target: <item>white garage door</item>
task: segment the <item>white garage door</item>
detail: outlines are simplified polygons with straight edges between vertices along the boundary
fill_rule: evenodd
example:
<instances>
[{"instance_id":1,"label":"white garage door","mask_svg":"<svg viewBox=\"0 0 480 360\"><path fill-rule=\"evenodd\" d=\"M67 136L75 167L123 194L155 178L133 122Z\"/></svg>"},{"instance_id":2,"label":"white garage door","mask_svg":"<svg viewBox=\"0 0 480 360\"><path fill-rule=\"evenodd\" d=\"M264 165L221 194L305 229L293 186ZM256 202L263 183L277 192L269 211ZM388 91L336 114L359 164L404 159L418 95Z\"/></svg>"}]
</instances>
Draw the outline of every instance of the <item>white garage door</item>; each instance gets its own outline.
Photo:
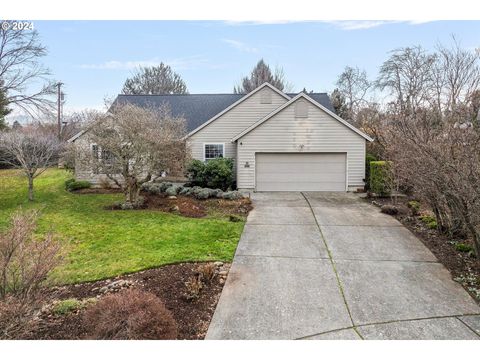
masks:
<instances>
[{"instance_id":1,"label":"white garage door","mask_svg":"<svg viewBox=\"0 0 480 360\"><path fill-rule=\"evenodd\" d=\"M340 153L336 154L326 153L256 153L256 191L345 191L346 187L346 153Z\"/></svg>"}]
</instances>

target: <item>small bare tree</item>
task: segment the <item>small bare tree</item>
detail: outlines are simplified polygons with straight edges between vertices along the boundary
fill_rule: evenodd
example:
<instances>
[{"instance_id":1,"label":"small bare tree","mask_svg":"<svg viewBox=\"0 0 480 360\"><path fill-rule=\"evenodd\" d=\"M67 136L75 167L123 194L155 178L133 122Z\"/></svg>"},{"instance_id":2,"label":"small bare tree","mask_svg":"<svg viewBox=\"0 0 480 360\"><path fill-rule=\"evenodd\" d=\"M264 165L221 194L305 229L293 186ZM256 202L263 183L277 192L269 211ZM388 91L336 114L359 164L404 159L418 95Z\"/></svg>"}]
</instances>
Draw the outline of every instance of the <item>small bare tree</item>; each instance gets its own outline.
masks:
<instances>
[{"instance_id":1,"label":"small bare tree","mask_svg":"<svg viewBox=\"0 0 480 360\"><path fill-rule=\"evenodd\" d=\"M25 127L20 129L2 133L0 133L0 148L6 156L1 161L14 168L20 169L25 175L28 181L28 197L30 201L34 201L34 179L43 173L50 166L56 165L61 146L56 137L52 135L43 135L35 130L33 127Z\"/></svg>"},{"instance_id":2,"label":"small bare tree","mask_svg":"<svg viewBox=\"0 0 480 360\"><path fill-rule=\"evenodd\" d=\"M46 280L50 272L61 262L62 256L61 245L50 232L42 238L32 238L35 229L38 216L38 211L24 212L15 212L11 219L11 224L8 230L0 234L0 339L18 339L30 334L34 331L35 323L35 313L41 305L42 299L40 289Z\"/></svg>"},{"instance_id":3,"label":"small bare tree","mask_svg":"<svg viewBox=\"0 0 480 360\"><path fill-rule=\"evenodd\" d=\"M43 67L38 60L47 54L47 50L39 41L38 33L35 30L15 29L11 26L12 20L3 22L11 24L0 28L0 69L1 89L5 95L5 99L6 104L16 107L25 111L31 115L51 111L54 103L50 97L55 93L55 84L47 79L50 74L49 70ZM28 92L27 89L31 89L40 82L43 82L39 89Z\"/></svg>"},{"instance_id":4,"label":"small bare tree","mask_svg":"<svg viewBox=\"0 0 480 360\"><path fill-rule=\"evenodd\" d=\"M185 120L181 118L176 118L172 116L168 107L164 106L157 108L141 108L128 104L115 107L107 116L96 121L90 128L88 134L93 145L92 150L87 154L83 154L78 161L86 161L100 174L104 174L124 192L127 207L134 207L138 205L140 188L143 183L153 180L161 176L163 172L171 173L183 167L186 154L186 145L183 138L186 133L185 128Z\"/></svg>"}]
</instances>

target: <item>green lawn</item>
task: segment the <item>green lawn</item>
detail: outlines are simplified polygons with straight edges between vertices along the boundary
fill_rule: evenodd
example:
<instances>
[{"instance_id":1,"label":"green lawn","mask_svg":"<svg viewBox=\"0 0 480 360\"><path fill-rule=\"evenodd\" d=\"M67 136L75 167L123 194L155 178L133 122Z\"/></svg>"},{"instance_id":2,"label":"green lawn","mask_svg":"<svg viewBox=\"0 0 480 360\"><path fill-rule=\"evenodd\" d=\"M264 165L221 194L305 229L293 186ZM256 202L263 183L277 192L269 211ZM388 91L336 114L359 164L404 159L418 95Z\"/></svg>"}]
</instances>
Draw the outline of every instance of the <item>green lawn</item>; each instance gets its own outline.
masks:
<instances>
[{"instance_id":1,"label":"green lawn","mask_svg":"<svg viewBox=\"0 0 480 360\"><path fill-rule=\"evenodd\" d=\"M215 218L211 216L207 218L195 219L148 210L123 211L104 211L103 207L121 199L121 194L73 194L64 190L64 181L72 176L66 172L58 169L50 169L35 180L35 192L36 200L32 203L28 203L26 181L17 170L0 170L0 231L7 227L10 215L17 209L37 208L41 210L38 233L43 233L50 230L57 234L65 244L68 256L64 264L52 274L51 280L57 283L72 283L95 280L175 262L203 260L214 260L231 261L245 222L230 222L225 218Z\"/></svg>"}]
</instances>

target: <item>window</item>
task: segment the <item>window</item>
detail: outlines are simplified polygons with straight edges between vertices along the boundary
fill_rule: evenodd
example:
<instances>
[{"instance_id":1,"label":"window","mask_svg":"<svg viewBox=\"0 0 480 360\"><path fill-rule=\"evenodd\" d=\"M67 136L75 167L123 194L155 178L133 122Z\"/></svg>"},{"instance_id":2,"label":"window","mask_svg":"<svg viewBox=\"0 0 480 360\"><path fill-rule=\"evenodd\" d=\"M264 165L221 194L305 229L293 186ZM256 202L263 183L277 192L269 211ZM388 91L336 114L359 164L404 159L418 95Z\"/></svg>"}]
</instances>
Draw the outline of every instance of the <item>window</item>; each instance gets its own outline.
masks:
<instances>
[{"instance_id":1,"label":"window","mask_svg":"<svg viewBox=\"0 0 480 360\"><path fill-rule=\"evenodd\" d=\"M295 117L298 118L304 118L308 117L308 106L305 100L298 100L295 104Z\"/></svg>"},{"instance_id":2,"label":"window","mask_svg":"<svg viewBox=\"0 0 480 360\"><path fill-rule=\"evenodd\" d=\"M98 174L99 172L98 166L99 154L99 149L98 145L94 144L91 145L92 156L94 161L93 162L93 172L94 174Z\"/></svg>"},{"instance_id":3,"label":"window","mask_svg":"<svg viewBox=\"0 0 480 360\"><path fill-rule=\"evenodd\" d=\"M217 158L221 158L224 157L224 144L220 143L218 144L204 144L204 160L206 161Z\"/></svg>"},{"instance_id":4,"label":"window","mask_svg":"<svg viewBox=\"0 0 480 360\"><path fill-rule=\"evenodd\" d=\"M93 160L93 174L106 173L118 173L118 169L116 167L116 159L114 155L109 151L101 148L96 144L91 144L91 148Z\"/></svg>"}]
</instances>

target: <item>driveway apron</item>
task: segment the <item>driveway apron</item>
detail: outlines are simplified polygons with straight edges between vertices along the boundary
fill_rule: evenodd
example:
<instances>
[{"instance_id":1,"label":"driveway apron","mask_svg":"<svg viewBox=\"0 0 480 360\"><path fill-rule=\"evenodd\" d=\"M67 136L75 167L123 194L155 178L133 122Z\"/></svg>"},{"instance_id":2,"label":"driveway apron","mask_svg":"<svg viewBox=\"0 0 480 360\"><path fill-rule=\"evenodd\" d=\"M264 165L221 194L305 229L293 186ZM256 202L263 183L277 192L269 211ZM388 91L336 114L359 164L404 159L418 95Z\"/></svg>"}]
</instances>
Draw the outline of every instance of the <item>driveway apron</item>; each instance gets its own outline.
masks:
<instances>
[{"instance_id":1,"label":"driveway apron","mask_svg":"<svg viewBox=\"0 0 480 360\"><path fill-rule=\"evenodd\" d=\"M273 192L252 194L254 209L249 215L235 255L233 263L207 334L206 339L480 339L480 308L420 241L396 220L350 193L315 193Z\"/></svg>"}]
</instances>

